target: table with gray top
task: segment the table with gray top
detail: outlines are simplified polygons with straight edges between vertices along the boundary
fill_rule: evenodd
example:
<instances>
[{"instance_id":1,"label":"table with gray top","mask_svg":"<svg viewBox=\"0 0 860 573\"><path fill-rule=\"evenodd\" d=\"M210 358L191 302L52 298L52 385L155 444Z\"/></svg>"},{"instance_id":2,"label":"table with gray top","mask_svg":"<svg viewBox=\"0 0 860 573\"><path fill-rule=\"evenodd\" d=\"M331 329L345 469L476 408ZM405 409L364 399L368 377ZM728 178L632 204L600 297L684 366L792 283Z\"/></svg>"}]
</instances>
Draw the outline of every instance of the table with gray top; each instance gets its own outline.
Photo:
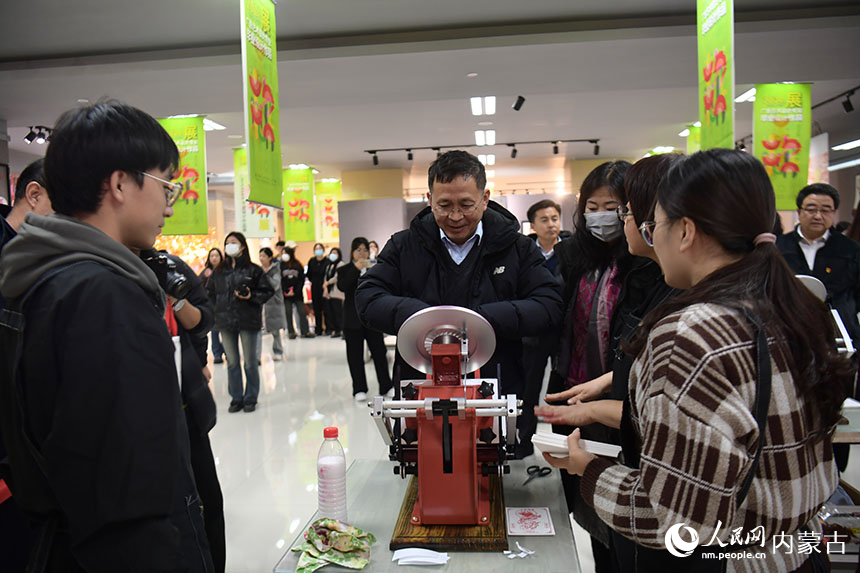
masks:
<instances>
[{"instance_id":1,"label":"table with gray top","mask_svg":"<svg viewBox=\"0 0 860 573\"><path fill-rule=\"evenodd\" d=\"M525 558L510 559L501 552L447 552L450 558L446 565L422 567L429 571L483 572L489 569L523 572L533 571L543 573L564 571L570 573L580 573L580 566L559 472L555 468L549 476L533 479L525 486L521 485L527 477L526 468L534 462L511 461L511 473L503 477L505 507L549 507L556 535L552 536L509 536L509 549L519 554L516 542L535 553ZM374 573L408 570L392 560L392 552L388 547L409 481L392 474L395 463L384 460L355 460L347 471L348 514L350 523L373 533L378 538L371 550L371 563L363 571ZM274 568L274 573L294 573L300 553L288 550ZM316 513L305 525L291 544L290 548L301 544L308 527L317 517ZM351 571L335 565L329 565L317 571ZM421 566L411 566L409 570L420 571ZM546 466L540 459L537 465Z\"/></svg>"}]
</instances>

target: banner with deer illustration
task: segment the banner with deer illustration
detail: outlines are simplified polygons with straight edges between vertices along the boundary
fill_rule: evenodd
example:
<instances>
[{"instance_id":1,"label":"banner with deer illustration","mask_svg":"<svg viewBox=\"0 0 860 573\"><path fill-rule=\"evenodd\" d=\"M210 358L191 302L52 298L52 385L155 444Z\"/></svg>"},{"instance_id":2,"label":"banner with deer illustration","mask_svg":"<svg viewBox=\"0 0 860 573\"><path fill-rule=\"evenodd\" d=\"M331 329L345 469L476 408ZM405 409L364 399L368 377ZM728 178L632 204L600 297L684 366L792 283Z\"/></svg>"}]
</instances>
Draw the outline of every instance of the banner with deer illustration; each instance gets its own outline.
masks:
<instances>
[{"instance_id":1,"label":"banner with deer illustration","mask_svg":"<svg viewBox=\"0 0 860 573\"><path fill-rule=\"evenodd\" d=\"M811 84L782 83L778 84L757 84L753 115L754 155L761 160L771 179L776 197L776 209L781 210L794 210L796 206L795 199L797 194L808 182L811 129Z\"/></svg>"},{"instance_id":2,"label":"banner with deer illustration","mask_svg":"<svg viewBox=\"0 0 860 573\"><path fill-rule=\"evenodd\" d=\"M281 208L281 179L282 165L279 132L279 109L276 41L275 8L272 0L241 0L243 83L243 89L245 105L246 143L248 148L248 158L250 182L250 201Z\"/></svg>"},{"instance_id":3,"label":"banner with deer illustration","mask_svg":"<svg viewBox=\"0 0 860 573\"><path fill-rule=\"evenodd\" d=\"M180 162L172 181L182 184L182 191L173 207L174 215L166 220L162 231L162 235L206 235L208 231L208 217L205 136L203 128L203 116L166 118L158 120L176 144L180 155Z\"/></svg>"},{"instance_id":4,"label":"banner with deer illustration","mask_svg":"<svg viewBox=\"0 0 860 573\"><path fill-rule=\"evenodd\" d=\"M242 147L234 149L234 202L236 221L236 229L243 233L247 238L267 238L275 236L276 209L263 204L248 201L250 188L247 155L247 148Z\"/></svg>"},{"instance_id":5,"label":"banner with deer illustration","mask_svg":"<svg viewBox=\"0 0 860 573\"><path fill-rule=\"evenodd\" d=\"M733 29L733 0L697 0L699 119L701 123L701 149L705 150L717 147L734 148L734 72L733 49L734 38Z\"/></svg>"},{"instance_id":6,"label":"banner with deer illustration","mask_svg":"<svg viewBox=\"0 0 860 573\"><path fill-rule=\"evenodd\" d=\"M325 244L339 242L338 202L341 198L341 182L337 180L325 180L315 184L316 212L316 231L317 240Z\"/></svg>"},{"instance_id":7,"label":"banner with deer illustration","mask_svg":"<svg viewBox=\"0 0 860 573\"><path fill-rule=\"evenodd\" d=\"M284 208L285 240L304 241L315 241L314 200L314 181L312 169L287 169L283 171L283 200Z\"/></svg>"}]
</instances>

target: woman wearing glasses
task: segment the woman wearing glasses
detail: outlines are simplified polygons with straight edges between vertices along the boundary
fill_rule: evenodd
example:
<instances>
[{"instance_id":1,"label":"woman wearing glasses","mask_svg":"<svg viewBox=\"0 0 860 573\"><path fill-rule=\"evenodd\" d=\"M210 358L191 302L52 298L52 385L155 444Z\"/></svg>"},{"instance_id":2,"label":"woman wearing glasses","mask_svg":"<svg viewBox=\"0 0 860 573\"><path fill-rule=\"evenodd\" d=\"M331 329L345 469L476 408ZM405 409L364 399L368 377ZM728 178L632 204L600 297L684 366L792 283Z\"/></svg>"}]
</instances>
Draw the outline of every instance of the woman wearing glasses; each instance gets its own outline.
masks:
<instances>
[{"instance_id":1,"label":"woman wearing glasses","mask_svg":"<svg viewBox=\"0 0 860 573\"><path fill-rule=\"evenodd\" d=\"M565 312L556 365L550 375L549 393L559 393L599 377L610 371L612 356L611 324L618 304L623 282L633 263L616 209L627 203L623 180L631 163L623 161L602 163L586 177L581 187L573 237L557 244L554 250L559 260L559 267L564 283ZM596 571L600 573L617 570L608 529L588 506L579 499L579 478L562 472L568 504L579 524L591 534ZM594 424L583 429L586 438L604 442L611 441L610 431L605 427ZM555 424L553 431L568 435L574 428Z\"/></svg>"},{"instance_id":2,"label":"woman wearing glasses","mask_svg":"<svg viewBox=\"0 0 860 573\"><path fill-rule=\"evenodd\" d=\"M230 232L225 239L225 251L227 258L216 268L207 285L209 295L215 306L215 329L220 331L227 361L228 385L231 401L228 411L232 413L240 411L253 412L256 408L260 384L259 368L257 360L259 339L258 335L262 327L262 305L275 293L261 268L251 262L245 237L240 232ZM242 371L240 366L239 344L241 340L244 361L245 385L243 390Z\"/></svg>"},{"instance_id":3,"label":"woman wearing glasses","mask_svg":"<svg viewBox=\"0 0 860 573\"><path fill-rule=\"evenodd\" d=\"M536 408L535 413L551 424L578 427L596 423L621 431L612 435L612 441L624 447L625 459L633 459L632 451L635 440L628 416L622 417L629 390L629 376L634 356L628 353L629 347L643 318L652 310L675 294L677 290L666 285L653 248L643 238L640 226L647 227L653 216L654 201L659 183L672 165L681 160L683 156L676 154L662 154L640 160L626 172L624 185L629 204L617 208L618 218L624 222L624 231L630 254L635 256L625 279L611 326L611 338L614 351L610 357L611 368L606 374L557 394L547 394L547 401L556 402L566 401L569 406L547 406ZM611 541L622 572L634 570L634 544L613 531ZM608 393L609 399L600 399Z\"/></svg>"},{"instance_id":4,"label":"woman wearing glasses","mask_svg":"<svg viewBox=\"0 0 860 573\"><path fill-rule=\"evenodd\" d=\"M660 187L653 225L646 226L645 237L652 241L668 285L685 290L645 318L630 379L630 417L640 453L636 470L581 450L577 431L568 438L570 457L550 462L582 477L581 495L614 530L643 547L661 549L693 551L690 557L649 561L649 554L637 555L638 571L718 570L724 563L729 571L815 571L826 553L815 533L821 530L815 514L839 483L830 443L851 378L851 365L834 351L834 328L825 307L793 275L781 257L771 231L776 216L773 189L762 164L752 156L734 150L714 149L694 154L672 167ZM701 549L711 553L764 553L761 559L704 559ZM814 552L788 551L776 541L788 536L795 546L803 537L813 545ZM689 542L693 530L699 544ZM684 527L685 535L672 534Z\"/></svg>"}]
</instances>

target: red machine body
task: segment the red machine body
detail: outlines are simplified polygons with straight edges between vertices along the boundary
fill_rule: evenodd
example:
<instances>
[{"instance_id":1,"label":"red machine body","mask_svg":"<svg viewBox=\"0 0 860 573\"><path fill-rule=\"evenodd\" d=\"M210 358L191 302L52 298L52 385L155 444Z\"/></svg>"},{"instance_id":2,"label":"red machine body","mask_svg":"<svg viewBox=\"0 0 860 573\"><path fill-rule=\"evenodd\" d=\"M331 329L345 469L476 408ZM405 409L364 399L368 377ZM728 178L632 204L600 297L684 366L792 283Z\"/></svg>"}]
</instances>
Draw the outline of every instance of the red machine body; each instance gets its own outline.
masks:
<instances>
[{"instance_id":1,"label":"red machine body","mask_svg":"<svg viewBox=\"0 0 860 573\"><path fill-rule=\"evenodd\" d=\"M477 443L479 430L492 425L492 417L476 417L475 408L466 408L463 414L457 412L455 399L465 398L471 400L483 398L475 386L464 386L459 344L440 343L432 345L431 352L433 371L428 377L430 383L419 386L417 399L438 398L430 417L424 409L419 409L417 418L407 421L417 424L418 448L418 494L412 515L412 524L430 524L485 525L489 523L489 477L482 475Z\"/></svg>"}]
</instances>

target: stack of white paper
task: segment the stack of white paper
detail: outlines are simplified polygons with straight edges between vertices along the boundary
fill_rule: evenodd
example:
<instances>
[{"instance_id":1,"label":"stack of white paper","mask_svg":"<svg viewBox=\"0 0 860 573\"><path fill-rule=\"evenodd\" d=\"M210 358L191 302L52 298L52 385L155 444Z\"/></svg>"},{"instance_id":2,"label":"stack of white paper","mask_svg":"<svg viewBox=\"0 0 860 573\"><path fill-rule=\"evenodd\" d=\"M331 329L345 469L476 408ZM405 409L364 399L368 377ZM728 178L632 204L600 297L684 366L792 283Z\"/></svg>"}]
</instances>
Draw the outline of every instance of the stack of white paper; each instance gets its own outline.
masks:
<instances>
[{"instance_id":1,"label":"stack of white paper","mask_svg":"<svg viewBox=\"0 0 860 573\"><path fill-rule=\"evenodd\" d=\"M567 440L567 436L548 432L539 431L532 436L532 443L542 452L547 453L556 457L567 457L569 453ZM585 450L596 455L615 458L622 451L620 446L588 440L582 439L579 442L580 446Z\"/></svg>"},{"instance_id":2,"label":"stack of white paper","mask_svg":"<svg viewBox=\"0 0 860 573\"><path fill-rule=\"evenodd\" d=\"M393 554L392 561L397 561L399 565L438 565L447 563L450 558L447 553L442 553L426 549L416 548L397 549Z\"/></svg>"}]
</instances>

